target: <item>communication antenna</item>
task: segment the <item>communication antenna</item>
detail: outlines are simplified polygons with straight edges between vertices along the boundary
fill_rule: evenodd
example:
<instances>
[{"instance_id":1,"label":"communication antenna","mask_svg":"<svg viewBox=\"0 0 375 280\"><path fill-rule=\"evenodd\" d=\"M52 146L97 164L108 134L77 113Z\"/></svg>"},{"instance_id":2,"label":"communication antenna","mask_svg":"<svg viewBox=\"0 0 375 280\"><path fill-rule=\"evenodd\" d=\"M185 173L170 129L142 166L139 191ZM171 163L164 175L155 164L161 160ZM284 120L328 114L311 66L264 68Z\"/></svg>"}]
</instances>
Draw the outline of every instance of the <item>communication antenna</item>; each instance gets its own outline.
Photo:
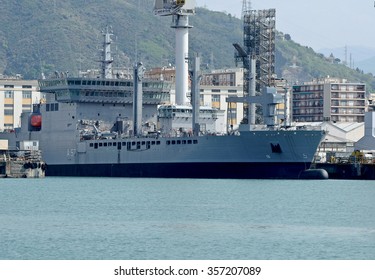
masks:
<instances>
[{"instance_id":1,"label":"communication antenna","mask_svg":"<svg viewBox=\"0 0 375 280\"><path fill-rule=\"evenodd\" d=\"M176 38L176 45L175 49L176 63L175 61L176 69L176 105L184 105L189 102L187 98L188 90L188 62L189 42L188 37L189 29L193 27L189 25L189 16L195 14L195 0L155 0L154 10L154 14L160 16L172 16L172 23L171 28L175 28Z\"/></svg>"}]
</instances>

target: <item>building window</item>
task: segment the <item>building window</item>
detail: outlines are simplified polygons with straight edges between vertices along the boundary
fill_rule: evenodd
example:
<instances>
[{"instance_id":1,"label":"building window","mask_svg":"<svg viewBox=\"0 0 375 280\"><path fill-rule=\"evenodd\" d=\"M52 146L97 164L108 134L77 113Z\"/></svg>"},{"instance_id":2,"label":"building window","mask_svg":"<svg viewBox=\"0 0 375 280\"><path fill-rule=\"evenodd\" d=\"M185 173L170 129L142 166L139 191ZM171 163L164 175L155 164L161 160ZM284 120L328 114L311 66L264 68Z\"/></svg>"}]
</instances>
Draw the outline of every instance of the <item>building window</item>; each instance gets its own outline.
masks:
<instances>
[{"instance_id":1,"label":"building window","mask_svg":"<svg viewBox=\"0 0 375 280\"><path fill-rule=\"evenodd\" d=\"M204 104L204 95L202 94L200 94L200 106L203 106Z\"/></svg>"},{"instance_id":2,"label":"building window","mask_svg":"<svg viewBox=\"0 0 375 280\"><path fill-rule=\"evenodd\" d=\"M25 99L31 99L32 95L32 91L27 90L23 90L22 93L22 98Z\"/></svg>"},{"instance_id":3,"label":"building window","mask_svg":"<svg viewBox=\"0 0 375 280\"><path fill-rule=\"evenodd\" d=\"M9 116L13 116L14 112L14 110L12 109L4 109L4 115Z\"/></svg>"},{"instance_id":4,"label":"building window","mask_svg":"<svg viewBox=\"0 0 375 280\"><path fill-rule=\"evenodd\" d=\"M22 105L22 112L31 112L31 105Z\"/></svg>"},{"instance_id":5,"label":"building window","mask_svg":"<svg viewBox=\"0 0 375 280\"><path fill-rule=\"evenodd\" d=\"M213 96L212 94L212 102L220 102L220 95L218 95L214 94Z\"/></svg>"},{"instance_id":6,"label":"building window","mask_svg":"<svg viewBox=\"0 0 375 280\"><path fill-rule=\"evenodd\" d=\"M30 85L22 85L22 88L30 88L31 90L32 86Z\"/></svg>"},{"instance_id":7,"label":"building window","mask_svg":"<svg viewBox=\"0 0 375 280\"><path fill-rule=\"evenodd\" d=\"M13 98L14 94L14 91L10 90L6 90L8 91L5 91L5 98Z\"/></svg>"},{"instance_id":8,"label":"building window","mask_svg":"<svg viewBox=\"0 0 375 280\"><path fill-rule=\"evenodd\" d=\"M228 111L228 117L234 125L233 120L234 122L237 118L237 109L235 108L229 108Z\"/></svg>"}]
</instances>

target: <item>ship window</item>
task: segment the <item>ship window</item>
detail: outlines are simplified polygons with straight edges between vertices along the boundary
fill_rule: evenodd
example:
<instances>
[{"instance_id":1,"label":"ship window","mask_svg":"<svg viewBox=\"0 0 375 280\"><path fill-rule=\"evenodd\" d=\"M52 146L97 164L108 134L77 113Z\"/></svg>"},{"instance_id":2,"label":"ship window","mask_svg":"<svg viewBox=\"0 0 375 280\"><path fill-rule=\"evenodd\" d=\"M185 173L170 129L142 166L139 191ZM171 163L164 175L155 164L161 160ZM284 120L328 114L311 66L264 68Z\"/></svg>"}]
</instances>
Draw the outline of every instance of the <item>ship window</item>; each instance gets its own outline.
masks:
<instances>
[{"instance_id":1,"label":"ship window","mask_svg":"<svg viewBox=\"0 0 375 280\"><path fill-rule=\"evenodd\" d=\"M50 104L46 104L46 111L50 111Z\"/></svg>"},{"instance_id":2,"label":"ship window","mask_svg":"<svg viewBox=\"0 0 375 280\"><path fill-rule=\"evenodd\" d=\"M193 140L193 144L197 144L198 142L198 140Z\"/></svg>"},{"instance_id":3,"label":"ship window","mask_svg":"<svg viewBox=\"0 0 375 280\"><path fill-rule=\"evenodd\" d=\"M151 149L150 148L151 144L150 146L150 141L147 141L146 146L147 149Z\"/></svg>"},{"instance_id":4,"label":"ship window","mask_svg":"<svg viewBox=\"0 0 375 280\"><path fill-rule=\"evenodd\" d=\"M155 145L156 143L157 142L153 141L152 140L151 145Z\"/></svg>"},{"instance_id":5,"label":"ship window","mask_svg":"<svg viewBox=\"0 0 375 280\"><path fill-rule=\"evenodd\" d=\"M175 145L176 143L176 141L174 140L172 140L172 145Z\"/></svg>"},{"instance_id":6,"label":"ship window","mask_svg":"<svg viewBox=\"0 0 375 280\"><path fill-rule=\"evenodd\" d=\"M166 142L167 145L170 145L170 141L168 139Z\"/></svg>"},{"instance_id":7,"label":"ship window","mask_svg":"<svg viewBox=\"0 0 375 280\"><path fill-rule=\"evenodd\" d=\"M134 145L137 143L133 142L131 144L132 146L136 146Z\"/></svg>"},{"instance_id":8,"label":"ship window","mask_svg":"<svg viewBox=\"0 0 375 280\"><path fill-rule=\"evenodd\" d=\"M141 147L141 143L139 142L137 142L137 149L140 149Z\"/></svg>"},{"instance_id":9,"label":"ship window","mask_svg":"<svg viewBox=\"0 0 375 280\"><path fill-rule=\"evenodd\" d=\"M145 145L145 141L142 141L142 145Z\"/></svg>"},{"instance_id":10,"label":"ship window","mask_svg":"<svg viewBox=\"0 0 375 280\"><path fill-rule=\"evenodd\" d=\"M91 144L88 146L93 147L94 146L93 143L89 143Z\"/></svg>"},{"instance_id":11,"label":"ship window","mask_svg":"<svg viewBox=\"0 0 375 280\"><path fill-rule=\"evenodd\" d=\"M177 140L177 144L181 144L181 140Z\"/></svg>"},{"instance_id":12,"label":"ship window","mask_svg":"<svg viewBox=\"0 0 375 280\"><path fill-rule=\"evenodd\" d=\"M112 146L112 143L108 143L108 146Z\"/></svg>"},{"instance_id":13,"label":"ship window","mask_svg":"<svg viewBox=\"0 0 375 280\"><path fill-rule=\"evenodd\" d=\"M131 143L129 141L127 144L127 150L130 150L131 148Z\"/></svg>"},{"instance_id":14,"label":"ship window","mask_svg":"<svg viewBox=\"0 0 375 280\"><path fill-rule=\"evenodd\" d=\"M103 145L103 143L99 143L99 147L102 147Z\"/></svg>"},{"instance_id":15,"label":"ship window","mask_svg":"<svg viewBox=\"0 0 375 280\"><path fill-rule=\"evenodd\" d=\"M108 145L109 144L105 142L104 145L104 147L107 147Z\"/></svg>"},{"instance_id":16,"label":"ship window","mask_svg":"<svg viewBox=\"0 0 375 280\"><path fill-rule=\"evenodd\" d=\"M156 145L160 145L161 143L162 142L158 141L157 140Z\"/></svg>"},{"instance_id":17,"label":"ship window","mask_svg":"<svg viewBox=\"0 0 375 280\"><path fill-rule=\"evenodd\" d=\"M188 140L188 144L192 144L192 140Z\"/></svg>"},{"instance_id":18,"label":"ship window","mask_svg":"<svg viewBox=\"0 0 375 280\"><path fill-rule=\"evenodd\" d=\"M113 146L116 146L118 144L115 142L113 142Z\"/></svg>"},{"instance_id":19,"label":"ship window","mask_svg":"<svg viewBox=\"0 0 375 280\"><path fill-rule=\"evenodd\" d=\"M97 149L98 147L98 143L95 143L94 148Z\"/></svg>"},{"instance_id":20,"label":"ship window","mask_svg":"<svg viewBox=\"0 0 375 280\"><path fill-rule=\"evenodd\" d=\"M126 146L126 142L122 142L122 146Z\"/></svg>"},{"instance_id":21,"label":"ship window","mask_svg":"<svg viewBox=\"0 0 375 280\"><path fill-rule=\"evenodd\" d=\"M182 140L182 144L186 144L186 140Z\"/></svg>"}]
</instances>

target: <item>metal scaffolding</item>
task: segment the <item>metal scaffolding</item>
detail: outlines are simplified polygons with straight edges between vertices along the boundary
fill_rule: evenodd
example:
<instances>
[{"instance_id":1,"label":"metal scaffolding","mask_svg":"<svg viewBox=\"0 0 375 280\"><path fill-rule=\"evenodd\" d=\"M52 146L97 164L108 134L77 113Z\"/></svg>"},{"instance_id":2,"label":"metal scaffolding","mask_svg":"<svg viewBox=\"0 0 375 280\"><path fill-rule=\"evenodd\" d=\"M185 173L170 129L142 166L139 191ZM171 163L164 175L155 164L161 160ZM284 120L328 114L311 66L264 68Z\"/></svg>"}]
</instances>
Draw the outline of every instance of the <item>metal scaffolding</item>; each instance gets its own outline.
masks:
<instances>
[{"instance_id":1,"label":"metal scaffolding","mask_svg":"<svg viewBox=\"0 0 375 280\"><path fill-rule=\"evenodd\" d=\"M275 76L275 23L276 9L261 10L245 10L244 7L243 12L244 40L244 49L237 44L234 45L237 51L235 54L236 63L241 62L243 63L244 71L244 96L259 95L264 87L274 86ZM244 116L243 123L249 123L254 117L254 111L256 111L257 117L257 123L263 122L261 116L262 110L258 105L256 110L255 108L255 104L249 105L251 104L244 103ZM252 60L256 62L255 69L255 75L250 73L251 69ZM256 82L253 89L250 89L250 80L255 78Z\"/></svg>"},{"instance_id":2,"label":"metal scaffolding","mask_svg":"<svg viewBox=\"0 0 375 280\"><path fill-rule=\"evenodd\" d=\"M266 86L272 86L275 74L275 23L276 9L269 9L267 10L249 10L244 13L244 49L248 55L255 57L257 62L256 65L256 77L257 81L256 86L256 91L261 93L261 89ZM245 78L249 77L248 73L249 69L249 64L246 59L238 55L237 60L241 60L244 64L245 72ZM243 92L247 93L249 92L246 87ZM246 86L249 83L245 82Z\"/></svg>"}]
</instances>

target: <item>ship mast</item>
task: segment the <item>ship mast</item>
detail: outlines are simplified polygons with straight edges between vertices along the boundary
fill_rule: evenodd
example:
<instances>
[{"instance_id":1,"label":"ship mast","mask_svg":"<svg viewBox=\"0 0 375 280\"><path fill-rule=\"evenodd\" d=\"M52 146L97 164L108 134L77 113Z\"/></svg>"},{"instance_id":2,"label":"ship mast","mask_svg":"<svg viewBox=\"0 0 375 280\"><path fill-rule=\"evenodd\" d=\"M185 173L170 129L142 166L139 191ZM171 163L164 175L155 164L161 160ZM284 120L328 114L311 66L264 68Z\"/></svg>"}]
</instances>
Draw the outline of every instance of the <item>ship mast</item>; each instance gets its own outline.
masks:
<instances>
[{"instance_id":1,"label":"ship mast","mask_svg":"<svg viewBox=\"0 0 375 280\"><path fill-rule=\"evenodd\" d=\"M189 38L188 40L189 29L193 27L189 25L189 15L195 15L195 0L156 0L155 2L154 11L155 15L164 16L172 16L172 23L171 27L175 29L176 37L176 47L175 51L176 61L176 105L184 105L188 103L187 95L188 91L188 60Z\"/></svg>"},{"instance_id":2,"label":"ship mast","mask_svg":"<svg viewBox=\"0 0 375 280\"><path fill-rule=\"evenodd\" d=\"M134 66L134 73L133 77L134 83L133 106L133 133L135 137L140 136L141 136L142 130L142 117L143 91L143 87L142 83L144 76L145 69L143 66L142 62L140 62L135 65Z\"/></svg>"},{"instance_id":3,"label":"ship mast","mask_svg":"<svg viewBox=\"0 0 375 280\"><path fill-rule=\"evenodd\" d=\"M111 79L113 78L113 74L112 69L113 59L111 53L111 45L112 41L111 36L113 35L111 31L109 26L107 26L104 32L103 30L102 32L104 39L102 52L101 69L101 78L106 79Z\"/></svg>"}]
</instances>

